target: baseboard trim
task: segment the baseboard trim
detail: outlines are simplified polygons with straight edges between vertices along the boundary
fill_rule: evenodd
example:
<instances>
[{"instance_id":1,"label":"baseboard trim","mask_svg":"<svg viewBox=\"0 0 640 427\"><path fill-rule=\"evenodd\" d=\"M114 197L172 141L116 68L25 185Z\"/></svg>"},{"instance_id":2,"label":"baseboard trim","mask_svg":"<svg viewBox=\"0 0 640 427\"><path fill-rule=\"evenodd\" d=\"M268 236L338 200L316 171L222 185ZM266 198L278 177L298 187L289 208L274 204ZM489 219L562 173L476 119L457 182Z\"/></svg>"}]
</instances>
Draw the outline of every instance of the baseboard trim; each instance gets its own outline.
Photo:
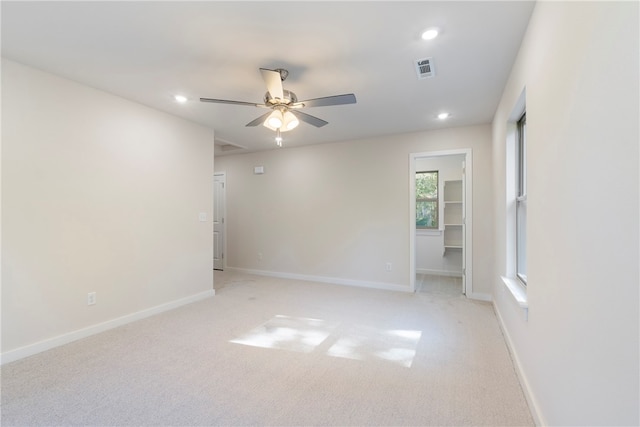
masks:
<instances>
[{"instance_id":1,"label":"baseboard trim","mask_svg":"<svg viewBox=\"0 0 640 427\"><path fill-rule=\"evenodd\" d=\"M470 293L466 295L468 296L467 297L471 299L489 302L493 302L493 298L491 294L479 293Z\"/></svg>"},{"instance_id":2,"label":"baseboard trim","mask_svg":"<svg viewBox=\"0 0 640 427\"><path fill-rule=\"evenodd\" d=\"M202 300L211 297L215 295L215 290L211 289L197 294L143 310L110 320L94 325L41 341L9 351L0 354L0 365L6 364L15 361L79 340L120 326L177 308L181 306Z\"/></svg>"},{"instance_id":3,"label":"baseboard trim","mask_svg":"<svg viewBox=\"0 0 640 427\"><path fill-rule=\"evenodd\" d=\"M461 277L463 276L462 272L456 271L437 270L416 268L416 274L424 274L441 276L454 277Z\"/></svg>"},{"instance_id":4,"label":"baseboard trim","mask_svg":"<svg viewBox=\"0 0 640 427\"><path fill-rule=\"evenodd\" d=\"M227 267L227 270L262 276L316 282L325 283L348 286L387 290L405 292L411 292L410 286L406 285L392 284L357 280L341 278L320 276L298 274L260 270L231 267Z\"/></svg>"},{"instance_id":5,"label":"baseboard trim","mask_svg":"<svg viewBox=\"0 0 640 427\"><path fill-rule=\"evenodd\" d=\"M523 370L517 353L513 345L513 342L506 328L498 307L494 300L493 307L500 327L512 359L514 364L515 370L519 380L536 426L545 426L549 425L543 416L537 400L532 391L527 377Z\"/></svg>"}]
</instances>

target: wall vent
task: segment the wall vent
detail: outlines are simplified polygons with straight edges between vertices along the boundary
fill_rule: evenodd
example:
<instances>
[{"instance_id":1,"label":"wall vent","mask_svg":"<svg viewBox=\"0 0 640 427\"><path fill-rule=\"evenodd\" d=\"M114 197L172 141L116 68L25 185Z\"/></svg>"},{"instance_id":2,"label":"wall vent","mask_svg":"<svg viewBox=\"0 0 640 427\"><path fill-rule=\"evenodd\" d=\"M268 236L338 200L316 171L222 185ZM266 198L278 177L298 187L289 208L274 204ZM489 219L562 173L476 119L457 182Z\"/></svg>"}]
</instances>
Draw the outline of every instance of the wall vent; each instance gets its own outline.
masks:
<instances>
[{"instance_id":1,"label":"wall vent","mask_svg":"<svg viewBox=\"0 0 640 427\"><path fill-rule=\"evenodd\" d=\"M418 79L422 79L429 78L435 76L435 70L434 65L433 58L429 58L419 59L415 61L416 70Z\"/></svg>"}]
</instances>

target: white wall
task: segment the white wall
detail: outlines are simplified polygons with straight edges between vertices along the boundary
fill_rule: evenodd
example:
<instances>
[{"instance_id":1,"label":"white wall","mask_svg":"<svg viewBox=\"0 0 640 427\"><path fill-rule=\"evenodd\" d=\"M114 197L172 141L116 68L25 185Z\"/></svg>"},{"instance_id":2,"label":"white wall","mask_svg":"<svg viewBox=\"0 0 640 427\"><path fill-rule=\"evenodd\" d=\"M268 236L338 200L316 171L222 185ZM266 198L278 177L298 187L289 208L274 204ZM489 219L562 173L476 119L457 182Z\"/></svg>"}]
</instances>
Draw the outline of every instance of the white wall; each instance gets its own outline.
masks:
<instances>
[{"instance_id":1,"label":"white wall","mask_svg":"<svg viewBox=\"0 0 640 427\"><path fill-rule=\"evenodd\" d=\"M539 422L550 425L639 425L639 381L639 152L639 31L637 2L538 2L493 123L493 148L496 246L495 307L502 320ZM527 115L528 243L528 322L498 278L508 272L507 257L508 242L505 158L506 122L520 94L525 86Z\"/></svg>"},{"instance_id":2,"label":"white wall","mask_svg":"<svg viewBox=\"0 0 640 427\"><path fill-rule=\"evenodd\" d=\"M198 222L198 212L212 213L213 131L175 117L28 67L2 59L2 342L3 362L65 340L81 330L182 299L212 292L212 222ZM97 305L87 306L87 292L97 292Z\"/></svg>"},{"instance_id":3,"label":"white wall","mask_svg":"<svg viewBox=\"0 0 640 427\"><path fill-rule=\"evenodd\" d=\"M296 274L324 278L336 278L349 283L409 290L409 202L409 153L466 148L473 149L474 209L474 292L490 294L493 275L485 248L492 246L491 219L492 208L490 126L483 125L294 148L290 148L216 158L215 171L227 173L227 266L269 272ZM260 165L265 167L265 175L253 175L253 168ZM392 272L384 271L386 262L392 262Z\"/></svg>"},{"instance_id":4,"label":"white wall","mask_svg":"<svg viewBox=\"0 0 640 427\"><path fill-rule=\"evenodd\" d=\"M450 155L416 159L416 171L432 171L437 170L439 174L439 192L441 199L439 208L440 230L417 230L415 243L416 251L416 271L420 273L435 274L462 275L462 252L458 250L444 252L443 224L444 218L444 205L442 196L444 192L444 182L450 180L462 180L462 163L464 159L464 155Z\"/></svg>"}]
</instances>

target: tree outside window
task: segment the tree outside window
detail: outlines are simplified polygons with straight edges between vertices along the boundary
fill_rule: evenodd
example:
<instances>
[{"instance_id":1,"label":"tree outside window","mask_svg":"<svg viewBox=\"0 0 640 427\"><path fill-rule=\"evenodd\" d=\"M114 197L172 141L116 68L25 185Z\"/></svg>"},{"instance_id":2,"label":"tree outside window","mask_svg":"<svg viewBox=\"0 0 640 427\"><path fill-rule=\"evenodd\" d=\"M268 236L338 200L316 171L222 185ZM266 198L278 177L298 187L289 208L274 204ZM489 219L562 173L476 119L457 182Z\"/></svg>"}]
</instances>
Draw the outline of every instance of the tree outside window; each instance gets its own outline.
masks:
<instances>
[{"instance_id":1,"label":"tree outside window","mask_svg":"<svg viewBox=\"0 0 640 427\"><path fill-rule=\"evenodd\" d=\"M439 210L438 203L438 171L422 171L416 173L416 228L421 229L439 229L439 221L438 214Z\"/></svg>"}]
</instances>

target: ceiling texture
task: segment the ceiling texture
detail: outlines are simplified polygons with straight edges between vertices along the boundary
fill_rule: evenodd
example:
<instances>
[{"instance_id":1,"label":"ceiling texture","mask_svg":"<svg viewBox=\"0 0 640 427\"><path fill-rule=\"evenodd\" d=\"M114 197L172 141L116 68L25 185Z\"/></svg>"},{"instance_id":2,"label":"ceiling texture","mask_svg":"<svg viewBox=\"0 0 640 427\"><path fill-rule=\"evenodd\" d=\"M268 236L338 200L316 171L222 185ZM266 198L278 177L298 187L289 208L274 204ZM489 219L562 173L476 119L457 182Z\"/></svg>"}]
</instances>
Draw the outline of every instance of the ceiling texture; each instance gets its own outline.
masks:
<instances>
[{"instance_id":1,"label":"ceiling texture","mask_svg":"<svg viewBox=\"0 0 640 427\"><path fill-rule=\"evenodd\" d=\"M305 123L283 135L285 147L290 147L485 123L491 121L533 9L534 2L437 1L273 2L224 1L60 2L1 2L2 56L215 129L218 154L275 149L275 133L263 126L245 127L247 123L266 112L263 108L199 102L200 97L263 103L266 87L258 68L284 68L290 71L283 88L295 92L300 100L350 93L356 94L357 104L306 108L302 111L330 122L320 129ZM436 76L418 79L415 61L432 57ZM435 40L422 40L421 32L435 26L441 33ZM189 100L181 105L173 97L179 93ZM452 117L439 121L436 114L447 111Z\"/></svg>"}]
</instances>

